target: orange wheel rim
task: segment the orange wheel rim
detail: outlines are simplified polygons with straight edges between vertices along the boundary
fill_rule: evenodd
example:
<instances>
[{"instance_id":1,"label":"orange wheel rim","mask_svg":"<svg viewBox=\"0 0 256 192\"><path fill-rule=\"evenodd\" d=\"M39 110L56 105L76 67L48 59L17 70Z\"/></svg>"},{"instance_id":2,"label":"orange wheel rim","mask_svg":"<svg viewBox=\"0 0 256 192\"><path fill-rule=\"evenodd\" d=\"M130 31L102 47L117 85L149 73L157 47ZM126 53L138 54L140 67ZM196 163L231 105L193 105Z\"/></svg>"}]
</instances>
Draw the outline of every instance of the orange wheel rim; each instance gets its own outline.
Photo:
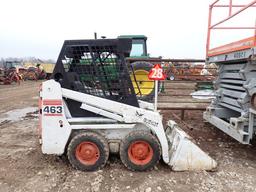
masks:
<instances>
[{"instance_id":1,"label":"orange wheel rim","mask_svg":"<svg viewBox=\"0 0 256 192\"><path fill-rule=\"evenodd\" d=\"M132 163L136 164L137 165L145 165L151 161L153 157L153 150L149 143L145 141L135 141L129 146L128 151L128 156Z\"/></svg>"},{"instance_id":2,"label":"orange wheel rim","mask_svg":"<svg viewBox=\"0 0 256 192\"><path fill-rule=\"evenodd\" d=\"M98 160L100 156L100 152L98 147L95 143L86 141L79 144L76 148L75 155L78 160L85 165L94 165Z\"/></svg>"}]
</instances>

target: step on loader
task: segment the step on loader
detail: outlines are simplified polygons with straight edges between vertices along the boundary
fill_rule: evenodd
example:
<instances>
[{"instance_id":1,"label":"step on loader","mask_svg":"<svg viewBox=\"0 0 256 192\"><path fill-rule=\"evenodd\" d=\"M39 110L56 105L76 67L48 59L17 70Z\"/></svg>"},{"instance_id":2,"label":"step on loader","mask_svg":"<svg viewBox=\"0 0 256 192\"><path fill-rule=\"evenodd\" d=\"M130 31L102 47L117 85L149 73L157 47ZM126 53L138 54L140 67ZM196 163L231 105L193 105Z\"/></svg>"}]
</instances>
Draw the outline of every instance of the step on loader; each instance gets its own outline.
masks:
<instances>
[{"instance_id":1,"label":"step on loader","mask_svg":"<svg viewBox=\"0 0 256 192\"><path fill-rule=\"evenodd\" d=\"M42 152L45 154L66 155L70 163L74 168L85 171L93 171L102 168L106 163L110 153L119 153L122 163L129 169L135 171L143 171L152 169L158 162L161 158L176 171L195 170L212 170L217 166L216 162L191 141L190 137L183 131L178 126L174 121L168 121L167 126L163 127L162 117L158 111L154 111L153 104L143 101L137 99L130 77L128 68L125 62L125 57L129 56L131 48L131 39L100 39L98 40L68 40L64 42L51 79L42 83L40 89L39 110L40 108L39 123L40 139L42 146Z\"/></svg>"}]
</instances>

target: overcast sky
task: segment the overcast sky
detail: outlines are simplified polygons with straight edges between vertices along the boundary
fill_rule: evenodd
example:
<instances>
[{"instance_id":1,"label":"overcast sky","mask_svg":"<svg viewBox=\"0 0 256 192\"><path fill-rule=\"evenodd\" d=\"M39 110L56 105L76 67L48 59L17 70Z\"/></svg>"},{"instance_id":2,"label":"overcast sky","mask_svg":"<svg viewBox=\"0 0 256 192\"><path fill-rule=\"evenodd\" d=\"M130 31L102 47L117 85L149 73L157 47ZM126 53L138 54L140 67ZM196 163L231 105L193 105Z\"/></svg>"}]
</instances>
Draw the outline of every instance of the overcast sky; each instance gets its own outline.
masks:
<instances>
[{"instance_id":1,"label":"overcast sky","mask_svg":"<svg viewBox=\"0 0 256 192\"><path fill-rule=\"evenodd\" d=\"M63 42L66 39L88 39L93 38L93 33L97 32L99 36L103 35L113 39L119 35L136 34L145 34L148 38L148 52L153 56L162 56L165 58L196 58L200 59L205 57L205 47L207 30L208 12L208 6L214 0L197 0L195 1L187 0L89 0L6 0L1 0L0 5L1 9L0 14L0 57L21 57L32 56L43 59L55 59L57 58ZM252 36L252 31L245 31L232 34L228 31L219 35L215 43L229 40L233 38ZM253 26L256 18L256 8L252 8L250 12L241 19L236 22L240 24ZM247 3L251 0L232 0L241 4L243 2ZM216 13L219 17L223 15L222 11Z\"/></svg>"}]
</instances>

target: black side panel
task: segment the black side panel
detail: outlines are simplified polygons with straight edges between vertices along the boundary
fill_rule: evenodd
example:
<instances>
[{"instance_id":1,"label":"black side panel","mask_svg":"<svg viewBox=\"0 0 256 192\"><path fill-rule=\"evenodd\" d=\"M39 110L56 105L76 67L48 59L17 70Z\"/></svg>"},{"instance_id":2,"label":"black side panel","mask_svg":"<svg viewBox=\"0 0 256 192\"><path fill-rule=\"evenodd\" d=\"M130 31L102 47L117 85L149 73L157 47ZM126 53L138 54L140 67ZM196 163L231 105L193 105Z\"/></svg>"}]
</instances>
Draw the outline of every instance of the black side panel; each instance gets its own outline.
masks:
<instances>
[{"instance_id":1,"label":"black side panel","mask_svg":"<svg viewBox=\"0 0 256 192\"><path fill-rule=\"evenodd\" d=\"M125 57L129 55L131 48L131 39L100 39L98 40L69 40L64 42L53 73L52 78L59 82L63 88L69 89L100 97L126 104L138 107L138 103L125 61ZM76 117L95 116L93 113L80 109L80 103L74 101L66 100L72 116Z\"/></svg>"}]
</instances>

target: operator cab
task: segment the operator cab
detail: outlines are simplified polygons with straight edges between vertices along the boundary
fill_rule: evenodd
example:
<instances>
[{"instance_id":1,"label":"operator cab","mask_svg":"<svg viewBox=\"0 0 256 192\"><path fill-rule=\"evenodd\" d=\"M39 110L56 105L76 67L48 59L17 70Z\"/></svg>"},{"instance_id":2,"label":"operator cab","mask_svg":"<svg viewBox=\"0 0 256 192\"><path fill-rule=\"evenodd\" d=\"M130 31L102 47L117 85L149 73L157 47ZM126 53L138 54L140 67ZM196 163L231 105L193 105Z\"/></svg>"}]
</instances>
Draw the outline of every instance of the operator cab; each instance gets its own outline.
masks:
<instances>
[{"instance_id":1,"label":"operator cab","mask_svg":"<svg viewBox=\"0 0 256 192\"><path fill-rule=\"evenodd\" d=\"M148 57L147 51L147 47L146 40L147 42L147 37L143 35L122 35L117 37L120 39L127 38L133 39L132 40L132 47L130 55L130 57L141 57L145 58L143 57Z\"/></svg>"}]
</instances>

